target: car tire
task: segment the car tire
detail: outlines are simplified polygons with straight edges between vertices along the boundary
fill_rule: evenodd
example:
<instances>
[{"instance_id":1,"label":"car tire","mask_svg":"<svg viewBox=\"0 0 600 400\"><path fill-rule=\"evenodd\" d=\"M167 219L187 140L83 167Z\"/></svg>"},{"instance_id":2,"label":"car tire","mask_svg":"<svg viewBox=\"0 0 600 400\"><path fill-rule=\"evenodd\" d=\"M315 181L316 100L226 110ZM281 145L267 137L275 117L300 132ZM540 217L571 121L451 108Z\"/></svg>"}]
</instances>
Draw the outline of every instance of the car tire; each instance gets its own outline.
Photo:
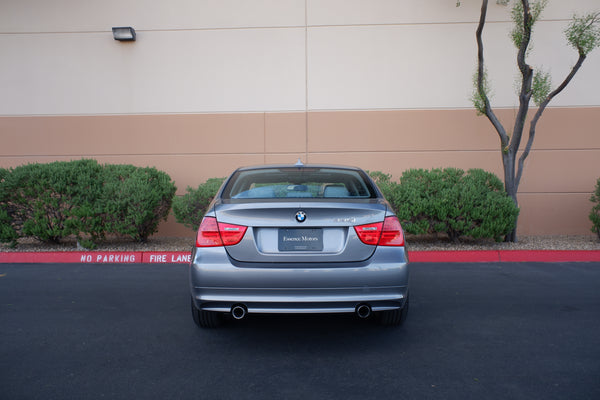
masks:
<instances>
[{"instance_id":1,"label":"car tire","mask_svg":"<svg viewBox=\"0 0 600 400\"><path fill-rule=\"evenodd\" d=\"M409 298L407 295L407 298L403 307L404 308L393 310L385 311L381 311L379 320L382 326L401 326L405 321L408 313L409 307Z\"/></svg>"},{"instance_id":2,"label":"car tire","mask_svg":"<svg viewBox=\"0 0 600 400\"><path fill-rule=\"evenodd\" d=\"M222 321L222 316L220 313L216 312L200 310L195 306L193 299L191 299L191 310L193 319L195 323L198 327L205 328L215 328L221 325Z\"/></svg>"}]
</instances>

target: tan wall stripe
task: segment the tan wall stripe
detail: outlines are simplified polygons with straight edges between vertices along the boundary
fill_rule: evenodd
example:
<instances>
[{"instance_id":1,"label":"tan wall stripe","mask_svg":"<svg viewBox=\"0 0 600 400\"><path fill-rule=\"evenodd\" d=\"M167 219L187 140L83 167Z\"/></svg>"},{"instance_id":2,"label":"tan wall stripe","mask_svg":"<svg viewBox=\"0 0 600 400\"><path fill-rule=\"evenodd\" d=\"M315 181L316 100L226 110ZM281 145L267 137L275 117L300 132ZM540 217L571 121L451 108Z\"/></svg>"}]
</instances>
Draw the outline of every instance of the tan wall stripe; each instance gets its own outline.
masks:
<instances>
[{"instance_id":1,"label":"tan wall stripe","mask_svg":"<svg viewBox=\"0 0 600 400\"><path fill-rule=\"evenodd\" d=\"M101 163L130 163L142 166L154 166L169 173L178 186L178 194L182 194L187 186L196 186L210 177L225 176L237 166L268 163L293 163L299 158L312 163L334 163L356 165L369 170L382 170L398 178L407 168L434 168L438 167L483 168L502 176L498 140L487 121L470 110L415 110L409 111L373 111L313 112L154 115L19 117L0 117L0 167L9 167L34 162L75 159L85 157L98 159ZM521 216L519 231L526 234L588 234L591 224L587 218L591 205L589 197L599 176L600 140L597 130L600 125L600 108L558 108L548 110L538 129L538 135L520 188ZM162 235L187 232L171 220L160 229ZM515 112L504 109L499 116L509 122Z\"/></svg>"}]
</instances>

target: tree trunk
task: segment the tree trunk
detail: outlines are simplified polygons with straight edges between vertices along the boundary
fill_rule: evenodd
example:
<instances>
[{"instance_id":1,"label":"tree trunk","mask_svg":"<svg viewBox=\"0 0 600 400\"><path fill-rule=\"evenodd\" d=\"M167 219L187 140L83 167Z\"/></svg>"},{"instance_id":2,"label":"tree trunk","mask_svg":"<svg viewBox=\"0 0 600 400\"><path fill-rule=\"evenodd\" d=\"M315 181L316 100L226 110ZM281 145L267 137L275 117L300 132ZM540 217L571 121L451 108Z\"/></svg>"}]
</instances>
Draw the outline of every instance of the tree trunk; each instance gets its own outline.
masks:
<instances>
[{"instance_id":1,"label":"tree trunk","mask_svg":"<svg viewBox=\"0 0 600 400\"><path fill-rule=\"evenodd\" d=\"M503 153L504 178L505 182L505 191L512 199L516 207L518 207L518 201L517 196L519 183L516 178L516 153L510 149ZM517 229L518 215L515 224L515 228L505 236L505 242L517 242Z\"/></svg>"}]
</instances>

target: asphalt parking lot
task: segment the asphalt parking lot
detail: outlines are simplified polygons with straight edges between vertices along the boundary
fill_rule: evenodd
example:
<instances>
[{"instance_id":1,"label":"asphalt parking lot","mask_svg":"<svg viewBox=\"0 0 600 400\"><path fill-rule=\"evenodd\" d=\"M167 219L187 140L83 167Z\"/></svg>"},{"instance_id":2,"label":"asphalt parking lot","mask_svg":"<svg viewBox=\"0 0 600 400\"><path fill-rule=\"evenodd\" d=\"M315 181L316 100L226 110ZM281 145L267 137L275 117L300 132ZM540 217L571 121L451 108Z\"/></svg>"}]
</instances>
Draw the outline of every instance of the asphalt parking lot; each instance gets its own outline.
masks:
<instances>
[{"instance_id":1,"label":"asphalt parking lot","mask_svg":"<svg viewBox=\"0 0 600 400\"><path fill-rule=\"evenodd\" d=\"M217 330L200 330L191 322L186 265L0 264L0 399L170 399L600 399L600 263L519 263L411 264L411 309L404 328L386 328L349 316L251 316L241 321L234 321Z\"/></svg>"}]
</instances>

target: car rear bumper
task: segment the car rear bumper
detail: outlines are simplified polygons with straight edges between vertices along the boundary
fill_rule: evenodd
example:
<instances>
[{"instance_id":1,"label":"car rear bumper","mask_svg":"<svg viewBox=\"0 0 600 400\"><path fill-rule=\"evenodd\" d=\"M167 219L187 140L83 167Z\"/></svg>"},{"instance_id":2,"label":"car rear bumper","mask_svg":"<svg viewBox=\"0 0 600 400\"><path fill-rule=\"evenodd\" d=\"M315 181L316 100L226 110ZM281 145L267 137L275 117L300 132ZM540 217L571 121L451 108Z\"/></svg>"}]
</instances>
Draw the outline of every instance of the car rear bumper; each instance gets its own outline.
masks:
<instances>
[{"instance_id":1,"label":"car rear bumper","mask_svg":"<svg viewBox=\"0 0 600 400\"><path fill-rule=\"evenodd\" d=\"M195 252L190 267L190 282L192 297L197 308L206 311L230 312L234 305L243 305L249 313L353 313L360 304L366 304L374 311L392 310L402 308L408 294L408 265L403 248L379 248L370 259L359 263L325 264L267 264L239 263L230 259L222 248L210 248Z\"/></svg>"},{"instance_id":2,"label":"car rear bumper","mask_svg":"<svg viewBox=\"0 0 600 400\"><path fill-rule=\"evenodd\" d=\"M331 289L317 293L310 289L281 289L268 292L260 289L216 289L197 288L195 299L196 307L205 311L228 312L236 305L243 305L249 313L353 313L359 305L364 304L369 306L372 311L382 311L402 308L407 292L406 287L392 287L388 288L369 288L367 293L361 288Z\"/></svg>"}]
</instances>

